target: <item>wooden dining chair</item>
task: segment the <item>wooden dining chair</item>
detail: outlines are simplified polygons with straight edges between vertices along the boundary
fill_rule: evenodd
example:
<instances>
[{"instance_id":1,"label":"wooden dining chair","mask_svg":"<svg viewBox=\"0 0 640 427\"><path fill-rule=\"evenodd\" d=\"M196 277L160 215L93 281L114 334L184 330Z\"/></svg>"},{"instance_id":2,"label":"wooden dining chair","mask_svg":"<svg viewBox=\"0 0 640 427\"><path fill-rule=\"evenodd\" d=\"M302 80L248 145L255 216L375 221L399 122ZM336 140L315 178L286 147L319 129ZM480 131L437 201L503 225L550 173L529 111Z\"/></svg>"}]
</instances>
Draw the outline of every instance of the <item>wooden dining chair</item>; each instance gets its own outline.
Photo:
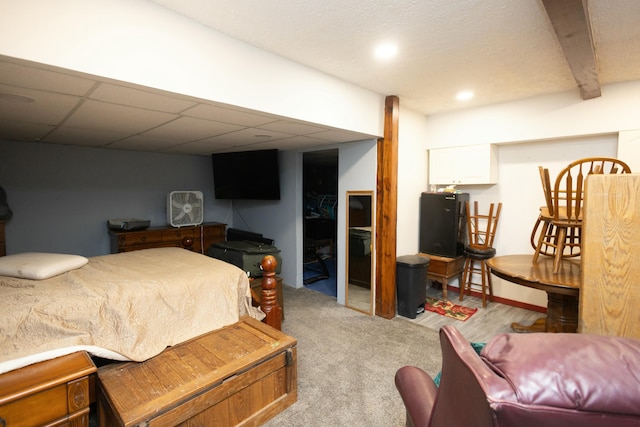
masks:
<instances>
[{"instance_id":1,"label":"wooden dining chair","mask_svg":"<svg viewBox=\"0 0 640 427\"><path fill-rule=\"evenodd\" d=\"M539 165L539 170L542 188L545 199L545 205L540 208L540 212L532 230L530 238L530 243L535 251L533 259L533 263L537 262L539 255L544 255L554 257L556 252L557 244L555 237L557 234L557 228L553 223L553 217L554 207L552 186L548 169ZM565 241L563 258L576 257L580 255L580 246L575 244L577 239L579 230L574 227L570 227L567 232L567 241Z\"/></svg>"},{"instance_id":2,"label":"wooden dining chair","mask_svg":"<svg viewBox=\"0 0 640 427\"><path fill-rule=\"evenodd\" d=\"M592 174L606 174L631 173L628 165L622 161L614 158L598 157L580 159L573 162L560 171L552 187L547 168L539 167L540 175L546 204L540 208L540 213L532 232L531 237L532 246L537 235L534 254L532 259L535 264L539 255L554 256L554 273L558 273L562 258L579 256L581 252L582 215L584 199L584 187L586 179Z\"/></svg>"},{"instance_id":3,"label":"wooden dining chair","mask_svg":"<svg viewBox=\"0 0 640 427\"><path fill-rule=\"evenodd\" d=\"M501 210L502 203L495 204L491 202L488 214L483 214L479 213L478 202L474 200L474 208L472 213L469 202L466 202L467 230L469 242L465 247L464 252L466 256L459 298L462 302L466 291L470 294L472 285L481 286L483 308L486 307L487 291L489 294L489 300L493 301L493 291L490 271L486 265L486 261L494 256L496 252L493 244ZM480 275L481 279L481 283L474 283L473 279L474 275Z\"/></svg>"}]
</instances>

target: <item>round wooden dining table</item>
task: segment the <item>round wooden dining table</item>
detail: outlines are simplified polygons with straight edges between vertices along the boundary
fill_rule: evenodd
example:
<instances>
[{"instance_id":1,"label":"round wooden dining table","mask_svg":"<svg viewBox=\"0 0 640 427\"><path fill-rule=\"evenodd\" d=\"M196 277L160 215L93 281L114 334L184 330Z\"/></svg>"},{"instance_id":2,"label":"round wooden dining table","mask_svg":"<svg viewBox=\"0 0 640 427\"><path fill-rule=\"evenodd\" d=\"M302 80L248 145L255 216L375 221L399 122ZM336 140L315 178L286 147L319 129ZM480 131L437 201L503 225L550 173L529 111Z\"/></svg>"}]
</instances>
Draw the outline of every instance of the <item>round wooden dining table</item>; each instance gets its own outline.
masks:
<instances>
[{"instance_id":1,"label":"round wooden dining table","mask_svg":"<svg viewBox=\"0 0 640 427\"><path fill-rule=\"evenodd\" d=\"M553 273L553 257L540 256L535 264L532 260L533 255L506 255L495 257L486 261L492 274L507 281L521 285L546 291L548 300L546 317L537 320L531 325L525 325L515 322L510 325L515 332L577 332L578 322L578 302L581 279L581 267L579 258L573 258L563 259L558 272Z\"/></svg>"}]
</instances>

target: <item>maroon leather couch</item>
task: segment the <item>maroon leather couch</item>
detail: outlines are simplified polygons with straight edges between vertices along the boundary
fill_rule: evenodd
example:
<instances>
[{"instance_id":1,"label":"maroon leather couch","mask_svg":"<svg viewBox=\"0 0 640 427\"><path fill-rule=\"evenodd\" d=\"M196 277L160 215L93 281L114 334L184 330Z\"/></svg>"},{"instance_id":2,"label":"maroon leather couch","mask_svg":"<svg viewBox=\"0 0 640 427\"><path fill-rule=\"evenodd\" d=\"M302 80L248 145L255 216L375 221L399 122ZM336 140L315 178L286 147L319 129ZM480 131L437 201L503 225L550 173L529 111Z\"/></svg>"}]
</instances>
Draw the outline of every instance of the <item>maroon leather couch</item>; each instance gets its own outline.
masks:
<instances>
[{"instance_id":1,"label":"maroon leather couch","mask_svg":"<svg viewBox=\"0 0 640 427\"><path fill-rule=\"evenodd\" d=\"M449 427L496 426L588 426L640 426L640 341L626 338L575 334L555 334L547 333L498 335L487 344L479 356L455 326L444 326L440 332L443 362L440 386L436 387L431 377L420 368L407 366L397 370L395 382L407 412L407 426L445 426Z\"/></svg>"}]
</instances>

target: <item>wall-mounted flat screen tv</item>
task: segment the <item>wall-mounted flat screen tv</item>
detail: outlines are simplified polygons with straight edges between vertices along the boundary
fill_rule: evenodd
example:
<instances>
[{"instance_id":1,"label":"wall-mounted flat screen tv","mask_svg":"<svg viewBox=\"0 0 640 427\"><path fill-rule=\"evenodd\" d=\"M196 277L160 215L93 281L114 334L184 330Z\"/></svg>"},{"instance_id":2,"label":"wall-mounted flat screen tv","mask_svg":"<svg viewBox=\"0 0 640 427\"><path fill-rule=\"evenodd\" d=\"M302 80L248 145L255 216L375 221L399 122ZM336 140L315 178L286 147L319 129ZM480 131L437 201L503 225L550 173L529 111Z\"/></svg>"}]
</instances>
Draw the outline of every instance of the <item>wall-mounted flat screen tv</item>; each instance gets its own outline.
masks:
<instances>
[{"instance_id":1,"label":"wall-mounted flat screen tv","mask_svg":"<svg viewBox=\"0 0 640 427\"><path fill-rule=\"evenodd\" d=\"M280 189L278 159L278 150L273 149L269 150L263 150L223 153L216 153L212 154L214 189L216 199L247 200L280 200Z\"/></svg>"}]
</instances>

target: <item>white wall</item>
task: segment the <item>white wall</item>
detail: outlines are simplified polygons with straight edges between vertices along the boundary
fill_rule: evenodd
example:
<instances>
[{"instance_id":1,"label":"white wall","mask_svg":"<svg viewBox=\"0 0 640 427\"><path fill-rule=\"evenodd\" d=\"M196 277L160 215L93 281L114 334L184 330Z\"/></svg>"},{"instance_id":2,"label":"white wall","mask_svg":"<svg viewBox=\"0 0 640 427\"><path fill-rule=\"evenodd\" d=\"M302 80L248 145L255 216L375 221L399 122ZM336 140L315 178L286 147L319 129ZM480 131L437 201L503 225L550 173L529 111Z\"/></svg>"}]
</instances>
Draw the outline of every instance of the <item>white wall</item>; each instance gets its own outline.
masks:
<instances>
[{"instance_id":1,"label":"white wall","mask_svg":"<svg viewBox=\"0 0 640 427\"><path fill-rule=\"evenodd\" d=\"M152 3L141 0L60 0L54 1L23 0L19 1L3 1L0 16L0 54L214 101L373 135L383 135L384 97L231 38Z\"/></svg>"},{"instance_id":2,"label":"white wall","mask_svg":"<svg viewBox=\"0 0 640 427\"><path fill-rule=\"evenodd\" d=\"M347 200L346 191L373 191L374 203L374 210L373 214L375 219L376 176L377 166L377 144L375 140L359 142L339 145L338 182L338 194L337 237L338 241L337 248L338 257L337 268L337 299L339 304L345 304L346 286L346 245L347 231L346 224ZM376 241L371 241L374 246Z\"/></svg>"},{"instance_id":3,"label":"white wall","mask_svg":"<svg viewBox=\"0 0 640 427\"><path fill-rule=\"evenodd\" d=\"M458 189L470 193L471 199L479 201L481 208L492 202L503 202L503 209L495 245L499 254L533 253L529 240L531 230L543 202L537 165L549 167L552 178L566 164L578 158L594 156L618 157L618 133L626 142L628 151L621 151L621 159L630 163L638 162L633 153L637 153L637 134L626 130L640 129L640 81L603 86L603 97L585 101L580 100L576 91L537 97L529 99L426 117L426 127L421 127L413 137L415 141L423 140L423 147L418 142L412 148L412 156L424 158L424 169L429 168L422 149L490 143L498 143L498 184L491 186L463 186ZM546 307L546 295L542 292L495 279L495 294L501 297ZM398 247L406 248L406 252L418 251L418 244L412 233L418 233L419 225L399 233ZM416 180L423 180L423 171L414 174ZM403 200L403 206L399 206L399 212L408 204ZM402 163L398 169L406 170Z\"/></svg>"},{"instance_id":4,"label":"white wall","mask_svg":"<svg viewBox=\"0 0 640 427\"><path fill-rule=\"evenodd\" d=\"M423 115L402 107L402 101L400 100L398 159L398 207L397 212L398 220L396 250L398 256L417 253L419 246L419 209L420 194L427 190L428 176L428 169L427 140L424 135L428 132L427 118Z\"/></svg>"},{"instance_id":5,"label":"white wall","mask_svg":"<svg viewBox=\"0 0 640 427\"><path fill-rule=\"evenodd\" d=\"M630 131L621 131L618 136L618 153L617 151L618 158L622 159L626 162L633 172L640 172L640 130L632 130Z\"/></svg>"},{"instance_id":6,"label":"white wall","mask_svg":"<svg viewBox=\"0 0 640 427\"><path fill-rule=\"evenodd\" d=\"M518 101L459 111L454 113L434 115L427 118L427 131L424 135L429 149L451 146L460 146L487 143L496 143L534 141L588 135L611 134L640 128L640 81L629 82L603 86L602 97L581 101L577 90L563 93L541 96Z\"/></svg>"}]
</instances>

